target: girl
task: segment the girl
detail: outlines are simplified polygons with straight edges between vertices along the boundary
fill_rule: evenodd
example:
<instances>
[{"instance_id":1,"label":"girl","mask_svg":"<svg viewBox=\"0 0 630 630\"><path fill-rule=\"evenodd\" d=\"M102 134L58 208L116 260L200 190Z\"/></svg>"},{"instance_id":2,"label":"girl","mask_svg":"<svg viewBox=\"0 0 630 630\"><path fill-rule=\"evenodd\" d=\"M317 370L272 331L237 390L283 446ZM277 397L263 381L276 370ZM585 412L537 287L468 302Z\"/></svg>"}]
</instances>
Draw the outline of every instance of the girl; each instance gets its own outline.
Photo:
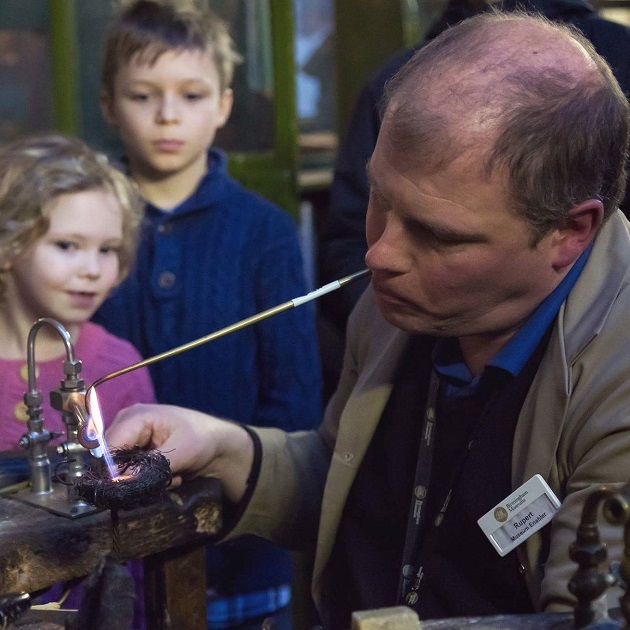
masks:
<instances>
[{"instance_id":1,"label":"girl","mask_svg":"<svg viewBox=\"0 0 630 630\"><path fill-rule=\"evenodd\" d=\"M23 397L27 387L27 338L33 322L42 316L54 318L66 327L72 338L76 358L83 362L81 375L87 384L108 373L139 361L141 357L132 345L88 321L110 292L126 275L135 256L142 206L133 186L125 176L110 165L106 157L93 151L79 140L57 135L47 135L20 140L0 149L0 402L0 449L15 449L26 430L27 417ZM51 408L48 394L60 385L65 348L57 330L43 325L34 341L38 388L42 391L44 425L48 430L61 433L66 429L59 413ZM105 426L113 420L118 410L137 402L152 402L155 398L148 370L136 370L123 377L106 382L97 389ZM137 585L133 628L144 628L141 563L132 561L129 566ZM66 587L58 583L43 595L43 602L56 601ZM82 587L73 589L65 604L71 607L81 605Z\"/></svg>"},{"instance_id":2,"label":"girl","mask_svg":"<svg viewBox=\"0 0 630 630\"><path fill-rule=\"evenodd\" d=\"M20 140L0 149L0 401L0 449L14 449L25 432L27 416L23 398L27 384L27 338L33 322L40 317L53 317L66 327L73 341L76 358L83 361L82 377L88 385L100 376L141 360L131 344L106 332L102 327L88 321L110 292L126 275L134 258L142 208L132 184L101 155L94 152L79 140L56 135L49 135ZM59 386L65 352L62 340L52 327L44 326L38 331L35 343L38 388L42 391L44 424L49 431L62 432L65 428L59 413L50 407L48 393ZM113 420L118 410L137 402L153 402L154 394L148 371L138 370L99 386L99 400L106 425Z\"/></svg>"}]
</instances>

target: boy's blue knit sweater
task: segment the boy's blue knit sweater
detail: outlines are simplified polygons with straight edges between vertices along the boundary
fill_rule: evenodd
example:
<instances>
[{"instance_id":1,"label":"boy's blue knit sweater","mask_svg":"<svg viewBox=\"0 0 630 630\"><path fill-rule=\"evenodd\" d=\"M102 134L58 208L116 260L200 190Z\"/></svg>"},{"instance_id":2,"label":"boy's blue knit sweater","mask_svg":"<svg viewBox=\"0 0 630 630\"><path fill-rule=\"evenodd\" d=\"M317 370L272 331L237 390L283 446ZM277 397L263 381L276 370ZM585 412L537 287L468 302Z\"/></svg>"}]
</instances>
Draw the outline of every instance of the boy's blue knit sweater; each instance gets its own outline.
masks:
<instances>
[{"instance_id":1,"label":"boy's blue knit sweater","mask_svg":"<svg viewBox=\"0 0 630 630\"><path fill-rule=\"evenodd\" d=\"M294 221L287 213L241 186L227 174L225 154L213 148L209 153L208 172L193 195L168 213L147 204L145 224L136 264L127 280L114 292L94 318L112 332L133 342L144 358L161 353L305 293L302 259ZM158 402L183 406L257 426L275 426L289 431L316 427L321 418L321 380L313 304L306 304L180 355L154 364L151 368ZM291 582L290 555L260 540L248 540L210 548L210 583L226 595L253 591Z\"/></svg>"}]
</instances>

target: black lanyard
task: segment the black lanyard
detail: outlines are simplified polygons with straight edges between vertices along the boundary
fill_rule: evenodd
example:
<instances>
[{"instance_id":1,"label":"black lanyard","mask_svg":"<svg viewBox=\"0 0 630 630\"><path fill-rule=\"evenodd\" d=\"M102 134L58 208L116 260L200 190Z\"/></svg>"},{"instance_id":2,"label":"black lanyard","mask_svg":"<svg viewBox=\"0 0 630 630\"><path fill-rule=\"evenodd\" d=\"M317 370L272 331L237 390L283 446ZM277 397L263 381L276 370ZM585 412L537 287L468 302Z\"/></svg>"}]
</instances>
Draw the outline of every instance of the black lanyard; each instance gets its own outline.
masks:
<instances>
[{"instance_id":1,"label":"black lanyard","mask_svg":"<svg viewBox=\"0 0 630 630\"><path fill-rule=\"evenodd\" d=\"M435 438L437 407L440 386L438 374L432 369L427 397L419 446L410 508L403 552L398 594L400 603L412 606L418 601L418 594L424 575L422 552L423 543L421 535L426 518L429 483L430 483ZM453 490L458 480L473 444L476 430L488 414L496 399L498 392L495 388L486 403L480 416L471 429L471 435L447 486L449 489L438 513L432 525L428 524L426 535L432 534L432 538L443 521L452 496Z\"/></svg>"},{"instance_id":2,"label":"black lanyard","mask_svg":"<svg viewBox=\"0 0 630 630\"><path fill-rule=\"evenodd\" d=\"M439 380L435 370L432 370L422 426L410 508L405 539L399 585L399 595L401 602L410 606L414 605L418 598L417 594L424 575L422 565L416 567L413 560L419 560L420 553L420 532L425 519L427 500L427 494L431 473L432 458L434 447L436 411L439 388Z\"/></svg>"}]
</instances>

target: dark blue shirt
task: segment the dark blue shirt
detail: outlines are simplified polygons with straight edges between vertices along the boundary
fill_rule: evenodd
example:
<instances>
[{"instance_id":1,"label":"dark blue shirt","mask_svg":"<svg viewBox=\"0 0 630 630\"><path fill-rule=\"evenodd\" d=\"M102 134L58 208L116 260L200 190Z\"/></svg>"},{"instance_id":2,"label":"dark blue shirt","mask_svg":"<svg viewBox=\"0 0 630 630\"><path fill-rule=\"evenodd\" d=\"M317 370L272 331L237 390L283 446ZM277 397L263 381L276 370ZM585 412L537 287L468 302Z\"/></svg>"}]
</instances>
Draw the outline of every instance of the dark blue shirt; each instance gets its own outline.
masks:
<instances>
[{"instance_id":1,"label":"dark blue shirt","mask_svg":"<svg viewBox=\"0 0 630 630\"><path fill-rule=\"evenodd\" d=\"M307 292L296 225L286 212L240 185L227 174L225 154L217 150L209 151L209 170L192 196L168 213L148 204L136 265L129 276L94 317L116 335L131 341L145 358L189 342ZM289 431L314 428L321 420L321 380L313 304L306 304L260 323L150 366L158 402L179 405L252 425L278 427ZM291 582L289 554L259 540L250 540L213 549L210 580L226 595L258 590Z\"/></svg>"}]
</instances>

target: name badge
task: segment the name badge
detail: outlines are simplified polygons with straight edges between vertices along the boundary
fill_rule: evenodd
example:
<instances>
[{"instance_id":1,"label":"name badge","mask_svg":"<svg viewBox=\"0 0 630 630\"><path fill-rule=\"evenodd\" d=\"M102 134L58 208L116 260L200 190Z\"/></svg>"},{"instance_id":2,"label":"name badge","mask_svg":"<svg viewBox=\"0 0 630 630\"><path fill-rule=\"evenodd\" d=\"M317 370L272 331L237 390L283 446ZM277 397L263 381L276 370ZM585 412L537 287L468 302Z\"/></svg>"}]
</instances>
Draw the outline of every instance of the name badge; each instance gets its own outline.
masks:
<instances>
[{"instance_id":1,"label":"name badge","mask_svg":"<svg viewBox=\"0 0 630 630\"><path fill-rule=\"evenodd\" d=\"M500 556L504 556L552 520L561 504L541 475L537 474L516 490L501 503L493 508L478 520L478 524Z\"/></svg>"}]
</instances>

